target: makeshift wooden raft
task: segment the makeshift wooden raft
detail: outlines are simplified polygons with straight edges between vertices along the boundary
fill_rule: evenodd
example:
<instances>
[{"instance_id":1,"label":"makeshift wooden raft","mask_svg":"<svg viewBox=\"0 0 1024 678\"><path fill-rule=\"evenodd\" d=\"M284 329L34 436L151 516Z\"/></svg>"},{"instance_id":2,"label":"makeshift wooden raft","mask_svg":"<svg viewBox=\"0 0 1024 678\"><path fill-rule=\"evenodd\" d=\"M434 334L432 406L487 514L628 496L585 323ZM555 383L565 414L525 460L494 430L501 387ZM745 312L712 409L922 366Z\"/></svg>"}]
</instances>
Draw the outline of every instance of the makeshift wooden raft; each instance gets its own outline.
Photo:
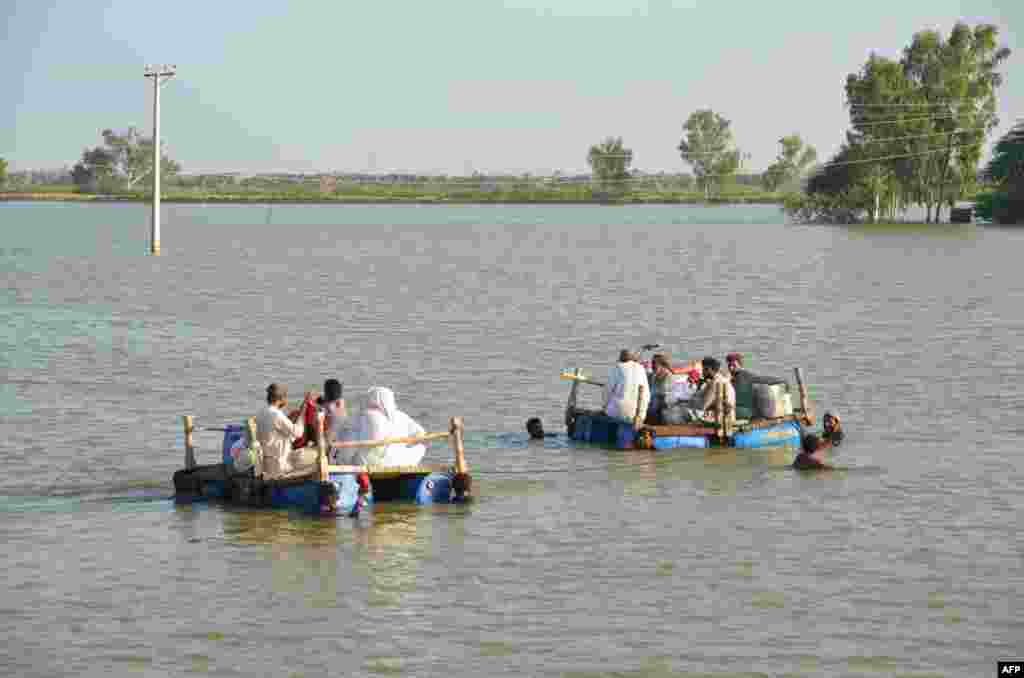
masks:
<instances>
[{"instance_id":1,"label":"makeshift wooden raft","mask_svg":"<svg viewBox=\"0 0 1024 678\"><path fill-rule=\"evenodd\" d=\"M315 514L332 515L342 513L354 516L376 501L412 501L420 504L464 502L470 500L472 480L466 464L463 441L464 424L459 416L451 418L449 431L428 433L422 435L369 441L334 442L332 448L378 447L396 443L411 444L444 438L449 440L454 456L454 465L377 466L330 465L321 414L316 447L318 458L315 467L273 479L263 478L261 459L253 467L241 472L236 471L229 451L239 438L246 437L247 446L256 439L256 426L254 417L248 420L245 428L230 425L223 429L224 435L222 464L200 465L196 464L193 440L194 428L192 416L183 416L185 439L185 467L173 475L176 501L185 503L200 500L218 500L237 505L260 507L292 508Z\"/></svg>"},{"instance_id":2,"label":"makeshift wooden raft","mask_svg":"<svg viewBox=\"0 0 1024 678\"><path fill-rule=\"evenodd\" d=\"M799 367L794 370L799 389L801 406L791 415L783 417L740 420L733 423L721 413L717 422L673 425L650 425L643 422L643 412L631 423L609 417L602 411L577 407L577 393L580 382L604 387L601 382L588 379L578 368L571 372L563 372L560 377L573 381L564 417L570 439L621 449L665 449L722 447L747 449L791 445L799 445L804 425L813 426L814 414Z\"/></svg>"}]
</instances>

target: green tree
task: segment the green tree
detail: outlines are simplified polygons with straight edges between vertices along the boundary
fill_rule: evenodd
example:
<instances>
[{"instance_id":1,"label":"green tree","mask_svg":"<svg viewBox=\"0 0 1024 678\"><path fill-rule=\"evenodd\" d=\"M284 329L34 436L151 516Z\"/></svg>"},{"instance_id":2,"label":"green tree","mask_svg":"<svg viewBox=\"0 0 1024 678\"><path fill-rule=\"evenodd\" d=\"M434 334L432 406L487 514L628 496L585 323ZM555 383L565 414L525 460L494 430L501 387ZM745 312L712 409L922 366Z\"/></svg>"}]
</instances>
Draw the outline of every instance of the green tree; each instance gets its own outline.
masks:
<instances>
[{"instance_id":1,"label":"green tree","mask_svg":"<svg viewBox=\"0 0 1024 678\"><path fill-rule=\"evenodd\" d=\"M898 205L918 201L927 182L928 156L922 150L934 144L932 121L926 109L919 108L913 84L907 77L900 62L872 54L859 73L848 76L845 89L851 118L851 129L847 136L848 145L857 150L858 163L864 165L856 175L870 200L866 210L874 221L879 215L884 195L892 213Z\"/></svg>"},{"instance_id":2,"label":"green tree","mask_svg":"<svg viewBox=\"0 0 1024 678\"><path fill-rule=\"evenodd\" d=\"M0 188L2 188L6 185L7 179L8 162L4 158L0 158Z\"/></svg>"},{"instance_id":3,"label":"green tree","mask_svg":"<svg viewBox=\"0 0 1024 678\"><path fill-rule=\"evenodd\" d=\"M879 174L891 174L890 185L899 203L924 205L927 221L938 221L942 207L973 188L984 140L997 123L995 93L1003 79L998 69L1010 51L997 45L997 28L983 24L973 28L959 22L946 39L938 31L923 31L916 34L898 62L872 54L860 72L847 77L846 94L850 110L853 141L878 160Z\"/></svg>"},{"instance_id":4,"label":"green tree","mask_svg":"<svg viewBox=\"0 0 1024 678\"><path fill-rule=\"evenodd\" d=\"M1024 121L1014 127L995 144L991 159L984 172L985 178L994 185L995 191L980 195L976 205L976 214L985 219L1002 223L1024 223Z\"/></svg>"},{"instance_id":5,"label":"green tree","mask_svg":"<svg viewBox=\"0 0 1024 678\"><path fill-rule=\"evenodd\" d=\"M130 127L126 133L120 134L109 129L102 131L103 145L85 149L81 159L72 170L73 180L80 189L91 191L108 191L131 190L152 176L153 154L153 141L151 137L142 137L134 127ZM170 177L180 172L180 165L161 152L161 176Z\"/></svg>"},{"instance_id":6,"label":"green tree","mask_svg":"<svg viewBox=\"0 0 1024 678\"><path fill-rule=\"evenodd\" d=\"M773 192L786 185L798 181L804 173L817 159L817 152L814 147L806 145L797 133L780 139L781 151L775 162L767 168L762 177L762 182L766 190Z\"/></svg>"},{"instance_id":7,"label":"green tree","mask_svg":"<svg viewBox=\"0 0 1024 678\"><path fill-rule=\"evenodd\" d=\"M922 99L927 102L929 115L933 115L936 131L943 132L945 144L935 151L933 183L928 187L927 198L934 201L936 212L934 218L937 222L942 204L959 196L948 195L957 174L964 178L976 176L985 138L998 125L996 90L1002 83L1002 76L997 69L1009 56L1010 50L997 44L998 29L994 25L982 24L973 28L963 23L957 23L946 40L936 31L925 31L914 36L913 42L904 50L903 63L906 75L915 85ZM962 182L964 188L973 187L967 182Z\"/></svg>"},{"instance_id":8,"label":"green tree","mask_svg":"<svg viewBox=\"0 0 1024 678\"><path fill-rule=\"evenodd\" d=\"M690 115L683 127L685 134L678 146L683 161L691 165L698 185L708 199L712 186L721 184L723 179L734 174L739 167L740 153L734 148L730 121L709 109L695 111Z\"/></svg>"},{"instance_id":9,"label":"green tree","mask_svg":"<svg viewBox=\"0 0 1024 678\"><path fill-rule=\"evenodd\" d=\"M1024 197L1024 122L1020 122L998 141L993 148L992 158L986 167L985 176L999 187Z\"/></svg>"},{"instance_id":10,"label":"green tree","mask_svg":"<svg viewBox=\"0 0 1024 678\"><path fill-rule=\"evenodd\" d=\"M622 137L607 137L604 142L591 146L587 156L587 162L591 166L594 177L603 190L616 189L622 191L626 190L629 176L628 170L633 158L633 151L624 147Z\"/></svg>"}]
</instances>

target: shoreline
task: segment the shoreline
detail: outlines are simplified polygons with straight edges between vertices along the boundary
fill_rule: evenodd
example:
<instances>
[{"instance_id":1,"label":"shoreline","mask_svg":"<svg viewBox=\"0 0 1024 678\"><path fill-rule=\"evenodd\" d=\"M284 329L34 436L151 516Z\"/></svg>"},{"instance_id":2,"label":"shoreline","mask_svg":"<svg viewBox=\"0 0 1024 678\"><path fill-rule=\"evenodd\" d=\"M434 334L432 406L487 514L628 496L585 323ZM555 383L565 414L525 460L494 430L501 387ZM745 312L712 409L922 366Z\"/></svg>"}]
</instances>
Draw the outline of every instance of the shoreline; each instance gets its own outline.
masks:
<instances>
[{"instance_id":1,"label":"shoreline","mask_svg":"<svg viewBox=\"0 0 1024 678\"><path fill-rule=\"evenodd\" d=\"M602 205L615 206L655 204L668 205L716 206L736 205L783 205L782 199L766 198L727 198L710 200L685 198L626 198L617 200L585 199L531 199L497 198L490 200L451 198L400 198L396 197L368 198L364 197L304 198L264 196L255 195L250 198L233 196L217 197L168 196L161 198L161 203L210 205L259 205L276 204L299 205L393 205L397 204L414 205ZM0 202L45 202L151 204L151 199L147 197L67 193L0 192Z\"/></svg>"}]
</instances>

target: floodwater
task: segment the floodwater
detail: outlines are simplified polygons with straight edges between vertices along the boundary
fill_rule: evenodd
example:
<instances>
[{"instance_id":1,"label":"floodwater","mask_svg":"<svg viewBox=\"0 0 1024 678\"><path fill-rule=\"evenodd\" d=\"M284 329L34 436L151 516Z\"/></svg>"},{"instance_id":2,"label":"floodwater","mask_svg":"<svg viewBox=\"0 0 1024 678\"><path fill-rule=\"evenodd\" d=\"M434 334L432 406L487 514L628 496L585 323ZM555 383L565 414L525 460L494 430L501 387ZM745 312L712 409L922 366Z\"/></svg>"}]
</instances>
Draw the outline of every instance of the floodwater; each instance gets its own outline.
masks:
<instances>
[{"instance_id":1,"label":"floodwater","mask_svg":"<svg viewBox=\"0 0 1024 678\"><path fill-rule=\"evenodd\" d=\"M0 438L7 472L0 480L0 674L23 676L379 676L990 676L998 659L1024 654L1021 436L1024 231L975 226L896 229L790 226L775 207L575 206L166 206L161 258L145 256L149 228L144 205L1 204ZM318 519L278 512L174 505L170 475L183 464L182 414L193 414L199 427L217 427L255 413L269 381L286 382L295 396L333 375L342 379L351 405L373 384L393 387L400 406L430 430L444 429L449 415L463 415L477 499L471 506L380 506L358 518ZM681 358L743 351L753 371L786 376L802 366L819 409L841 413L848 436L831 460L846 470L806 475L788 469L794 450L633 452L570 444L563 437L528 443L522 423L535 414L558 433L568 388L558 372L580 365L602 378L621 348L657 341ZM220 433L197 433L200 463L219 459ZM435 444L426 461L449 462L449 449Z\"/></svg>"}]
</instances>

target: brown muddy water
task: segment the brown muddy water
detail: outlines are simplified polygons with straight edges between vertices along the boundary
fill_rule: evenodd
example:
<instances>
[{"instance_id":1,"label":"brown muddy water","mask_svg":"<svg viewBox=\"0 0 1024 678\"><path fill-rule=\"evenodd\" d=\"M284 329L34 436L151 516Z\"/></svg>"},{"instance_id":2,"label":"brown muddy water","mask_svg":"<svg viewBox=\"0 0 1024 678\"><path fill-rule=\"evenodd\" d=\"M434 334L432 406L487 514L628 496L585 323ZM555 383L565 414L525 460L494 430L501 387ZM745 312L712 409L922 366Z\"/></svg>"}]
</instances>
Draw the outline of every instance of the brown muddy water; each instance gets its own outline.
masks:
<instances>
[{"instance_id":1,"label":"brown muddy water","mask_svg":"<svg viewBox=\"0 0 1024 678\"><path fill-rule=\"evenodd\" d=\"M351 676L990 676L998 659L1023 654L1022 369L1018 349L1024 336L1024 231L975 226L898 229L786 225L776 207L431 206L167 206L161 258L145 256L148 229L144 205L1 204L0 438L7 471L0 480L0 674L20 676ZM462 414L478 501L468 506L380 506L356 520L172 503L170 478L183 461L180 415L193 414L199 426L222 426L256 412L269 381L285 381L295 395L329 376L340 377L352 402L374 384L393 387L401 407L433 431ZM579 365L602 377L620 349L658 341L682 358L742 350L755 371L785 375L802 366L817 404L841 413L848 436L831 460L846 469L814 476L791 471L791 450L623 452L570 443L563 437L528 442L522 423L534 414L558 432L568 387L558 372ZM200 462L219 458L219 433L198 436ZM448 449L435 445L427 461L447 462Z\"/></svg>"}]
</instances>

